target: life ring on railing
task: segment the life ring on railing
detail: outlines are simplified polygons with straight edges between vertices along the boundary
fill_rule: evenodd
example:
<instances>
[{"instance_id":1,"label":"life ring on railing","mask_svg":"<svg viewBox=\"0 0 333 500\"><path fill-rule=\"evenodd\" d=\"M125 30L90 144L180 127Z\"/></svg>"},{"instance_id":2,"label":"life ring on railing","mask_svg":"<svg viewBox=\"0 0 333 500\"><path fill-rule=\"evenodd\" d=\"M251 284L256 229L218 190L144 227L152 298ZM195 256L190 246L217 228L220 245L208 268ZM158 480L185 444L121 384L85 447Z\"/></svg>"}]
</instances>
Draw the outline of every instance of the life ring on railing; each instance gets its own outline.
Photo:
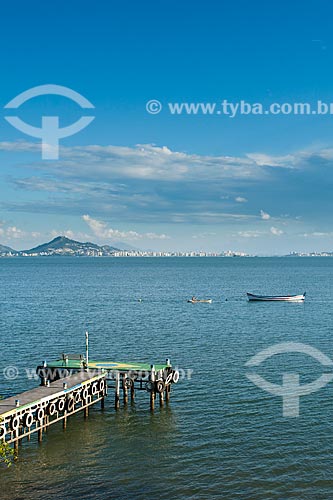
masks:
<instances>
[{"instance_id":1,"label":"life ring on railing","mask_svg":"<svg viewBox=\"0 0 333 500\"><path fill-rule=\"evenodd\" d=\"M77 391L74 396L75 402L75 403L79 403L81 400L81 391Z\"/></svg>"},{"instance_id":2,"label":"life ring on railing","mask_svg":"<svg viewBox=\"0 0 333 500\"><path fill-rule=\"evenodd\" d=\"M33 414L29 412L24 417L23 422L23 426L29 428L31 427L34 421L34 419Z\"/></svg>"},{"instance_id":3,"label":"life ring on railing","mask_svg":"<svg viewBox=\"0 0 333 500\"><path fill-rule=\"evenodd\" d=\"M66 402L64 398L60 398L57 404L58 413L59 412L63 412L65 408L65 404Z\"/></svg>"},{"instance_id":4,"label":"life ring on railing","mask_svg":"<svg viewBox=\"0 0 333 500\"><path fill-rule=\"evenodd\" d=\"M163 392L165 389L165 383L163 379L159 379L156 383L156 389L158 393L163 393Z\"/></svg>"},{"instance_id":5,"label":"life ring on railing","mask_svg":"<svg viewBox=\"0 0 333 500\"><path fill-rule=\"evenodd\" d=\"M88 389L86 386L82 391L82 398L83 400L87 400L87 399L89 395Z\"/></svg>"},{"instance_id":6,"label":"life ring on railing","mask_svg":"<svg viewBox=\"0 0 333 500\"><path fill-rule=\"evenodd\" d=\"M172 379L173 383L177 384L179 380L180 376L179 371L175 370L173 373L173 375Z\"/></svg>"},{"instance_id":7,"label":"life ring on railing","mask_svg":"<svg viewBox=\"0 0 333 500\"><path fill-rule=\"evenodd\" d=\"M41 422L44 417L45 413L43 408L39 408L36 413L36 419Z\"/></svg>"},{"instance_id":8,"label":"life ring on railing","mask_svg":"<svg viewBox=\"0 0 333 500\"><path fill-rule=\"evenodd\" d=\"M56 412L57 411L56 404L53 402L52 402L48 405L47 409L47 413L49 416L53 416Z\"/></svg>"},{"instance_id":9,"label":"life ring on railing","mask_svg":"<svg viewBox=\"0 0 333 500\"><path fill-rule=\"evenodd\" d=\"M134 381L133 379L129 377L125 377L123 382L124 386L125 387L129 389L133 387L134 385Z\"/></svg>"},{"instance_id":10,"label":"life ring on railing","mask_svg":"<svg viewBox=\"0 0 333 500\"><path fill-rule=\"evenodd\" d=\"M98 390L97 385L97 383L93 383L91 387L91 393L93 396L97 394Z\"/></svg>"},{"instance_id":11,"label":"life ring on railing","mask_svg":"<svg viewBox=\"0 0 333 500\"><path fill-rule=\"evenodd\" d=\"M67 401L67 410L70 412L72 412L75 406L75 401L73 397L70 397Z\"/></svg>"},{"instance_id":12,"label":"life ring on railing","mask_svg":"<svg viewBox=\"0 0 333 500\"><path fill-rule=\"evenodd\" d=\"M1 425L3 426L0 426L0 439L4 439L6 434L6 429L5 425Z\"/></svg>"},{"instance_id":13,"label":"life ring on railing","mask_svg":"<svg viewBox=\"0 0 333 500\"><path fill-rule=\"evenodd\" d=\"M168 385L172 382L173 378L173 374L171 371L167 377L165 381L165 385L167 386Z\"/></svg>"},{"instance_id":14,"label":"life ring on railing","mask_svg":"<svg viewBox=\"0 0 333 500\"><path fill-rule=\"evenodd\" d=\"M20 424L20 418L16 415L15 414L11 421L11 424L10 425L12 430L16 431L18 428Z\"/></svg>"},{"instance_id":15,"label":"life ring on railing","mask_svg":"<svg viewBox=\"0 0 333 500\"><path fill-rule=\"evenodd\" d=\"M99 386L99 392L103 392L105 388L105 381L103 378L101 381L100 379Z\"/></svg>"}]
</instances>

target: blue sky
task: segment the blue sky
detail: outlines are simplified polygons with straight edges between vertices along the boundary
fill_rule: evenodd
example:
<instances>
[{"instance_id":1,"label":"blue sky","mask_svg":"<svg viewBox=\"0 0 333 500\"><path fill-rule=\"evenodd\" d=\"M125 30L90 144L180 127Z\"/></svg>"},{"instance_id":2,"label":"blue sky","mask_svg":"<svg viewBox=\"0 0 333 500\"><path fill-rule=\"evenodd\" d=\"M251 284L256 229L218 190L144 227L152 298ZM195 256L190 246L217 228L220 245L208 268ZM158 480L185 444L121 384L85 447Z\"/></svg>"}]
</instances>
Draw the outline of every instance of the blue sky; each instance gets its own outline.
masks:
<instances>
[{"instance_id":1,"label":"blue sky","mask_svg":"<svg viewBox=\"0 0 333 500\"><path fill-rule=\"evenodd\" d=\"M333 33L331 27L333 5L327 0L301 2L229 1L181 2L172 1L118 2L59 1L52 6L40 1L16 2L2 6L1 54L0 169L0 242L18 248L25 248L50 239L57 233L107 244L121 240L140 248L169 249L243 250L263 254L313 250L333 250L332 200L333 116L267 115L226 116L216 115L172 115L168 110L168 102L258 102L268 107L272 102L333 102ZM23 104L19 110L3 110L6 104L22 91L44 84L62 85L77 91L94 104L94 121L78 134L61 140L59 160L41 160L40 140L26 135L12 127L3 117L12 114L35 126L40 126L42 116L60 116L60 126L69 125L82 116L82 110L67 98L56 96L39 96ZM157 99L164 105L160 114L150 115L146 110L146 101Z\"/></svg>"}]
</instances>

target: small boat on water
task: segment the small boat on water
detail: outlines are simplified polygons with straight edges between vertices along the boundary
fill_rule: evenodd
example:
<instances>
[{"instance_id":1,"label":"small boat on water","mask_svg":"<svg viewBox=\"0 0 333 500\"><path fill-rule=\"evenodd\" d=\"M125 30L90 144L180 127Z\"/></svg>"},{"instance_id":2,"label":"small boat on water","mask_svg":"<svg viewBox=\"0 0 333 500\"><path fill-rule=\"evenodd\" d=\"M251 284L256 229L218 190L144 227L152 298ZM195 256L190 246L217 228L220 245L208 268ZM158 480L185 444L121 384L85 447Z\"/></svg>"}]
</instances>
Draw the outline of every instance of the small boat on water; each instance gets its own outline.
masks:
<instances>
[{"instance_id":1,"label":"small boat on water","mask_svg":"<svg viewBox=\"0 0 333 500\"><path fill-rule=\"evenodd\" d=\"M186 301L189 303L212 303L212 299L190 299Z\"/></svg>"},{"instance_id":2,"label":"small boat on water","mask_svg":"<svg viewBox=\"0 0 333 500\"><path fill-rule=\"evenodd\" d=\"M305 300L306 292L303 293L305 294L297 295L273 296L269 296L257 295L249 293L247 293L248 300L251 301L274 301L295 302L301 302Z\"/></svg>"}]
</instances>

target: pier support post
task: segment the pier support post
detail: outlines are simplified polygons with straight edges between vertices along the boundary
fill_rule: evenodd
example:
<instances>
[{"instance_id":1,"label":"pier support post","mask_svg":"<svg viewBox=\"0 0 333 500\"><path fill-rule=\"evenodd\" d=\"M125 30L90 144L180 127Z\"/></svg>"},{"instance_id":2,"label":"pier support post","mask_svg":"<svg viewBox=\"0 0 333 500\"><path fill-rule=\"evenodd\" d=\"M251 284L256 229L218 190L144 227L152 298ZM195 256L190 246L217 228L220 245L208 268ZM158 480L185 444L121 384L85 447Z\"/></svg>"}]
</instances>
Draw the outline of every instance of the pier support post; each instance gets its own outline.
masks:
<instances>
[{"instance_id":1,"label":"pier support post","mask_svg":"<svg viewBox=\"0 0 333 500\"><path fill-rule=\"evenodd\" d=\"M89 414L89 407L88 405L84 407L84 418L88 418Z\"/></svg>"},{"instance_id":2,"label":"pier support post","mask_svg":"<svg viewBox=\"0 0 333 500\"><path fill-rule=\"evenodd\" d=\"M155 405L155 399L156 395L155 390L155 369L154 365L151 365L151 369L150 380L152 384L152 389L150 393L150 408L153 412Z\"/></svg>"},{"instance_id":3,"label":"pier support post","mask_svg":"<svg viewBox=\"0 0 333 500\"><path fill-rule=\"evenodd\" d=\"M164 404L164 391L160 393L159 394L160 406L163 406Z\"/></svg>"},{"instance_id":4,"label":"pier support post","mask_svg":"<svg viewBox=\"0 0 333 500\"><path fill-rule=\"evenodd\" d=\"M19 429L17 429L14 433L15 438L14 447L15 453L18 453L19 441L20 443L19 436Z\"/></svg>"},{"instance_id":5,"label":"pier support post","mask_svg":"<svg viewBox=\"0 0 333 500\"><path fill-rule=\"evenodd\" d=\"M115 385L115 409L118 409L120 405L120 374L117 370L116 374Z\"/></svg>"},{"instance_id":6,"label":"pier support post","mask_svg":"<svg viewBox=\"0 0 333 500\"><path fill-rule=\"evenodd\" d=\"M166 402L169 402L170 399L171 385L168 385L165 390L165 398Z\"/></svg>"},{"instance_id":7,"label":"pier support post","mask_svg":"<svg viewBox=\"0 0 333 500\"><path fill-rule=\"evenodd\" d=\"M155 393L153 390L150 394L150 408L153 412L155 405Z\"/></svg>"},{"instance_id":8,"label":"pier support post","mask_svg":"<svg viewBox=\"0 0 333 500\"><path fill-rule=\"evenodd\" d=\"M128 401L128 389L125 383L125 375L123 378L123 399L124 405L127 405Z\"/></svg>"},{"instance_id":9,"label":"pier support post","mask_svg":"<svg viewBox=\"0 0 333 500\"><path fill-rule=\"evenodd\" d=\"M135 400L135 393L134 382L133 380L133 384L132 384L130 393L131 395L131 402L134 402Z\"/></svg>"}]
</instances>

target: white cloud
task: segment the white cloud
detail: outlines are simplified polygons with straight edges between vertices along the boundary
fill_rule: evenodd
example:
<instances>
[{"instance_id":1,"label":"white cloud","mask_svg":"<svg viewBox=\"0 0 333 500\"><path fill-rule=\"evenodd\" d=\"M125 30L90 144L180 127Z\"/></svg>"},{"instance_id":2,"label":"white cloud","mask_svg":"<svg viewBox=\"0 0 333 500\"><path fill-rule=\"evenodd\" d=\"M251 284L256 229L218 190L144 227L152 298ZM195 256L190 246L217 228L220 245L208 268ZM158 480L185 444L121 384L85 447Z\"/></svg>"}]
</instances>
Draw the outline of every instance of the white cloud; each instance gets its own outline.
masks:
<instances>
[{"instance_id":1,"label":"white cloud","mask_svg":"<svg viewBox=\"0 0 333 500\"><path fill-rule=\"evenodd\" d=\"M2 243L11 244L11 242L28 238L35 239L40 237L40 233L35 231L31 232L28 232L19 228L19 227L13 225L9 225L4 221L0 221L0 236Z\"/></svg>"},{"instance_id":2,"label":"white cloud","mask_svg":"<svg viewBox=\"0 0 333 500\"><path fill-rule=\"evenodd\" d=\"M97 145L67 147L61 146L60 151L60 160L51 162L40 162L34 166L49 173L55 173L65 179L74 174L80 174L83 179L108 180L112 181L116 178L140 179L164 181L191 180L248 179L263 179L269 177L273 168L277 170L288 169L297 170L304 169L315 161L333 161L333 148L324 148L317 150L301 150L287 155L275 156L263 153L248 153L241 157L221 155L220 156L202 155L173 151L166 146L157 146L153 144L139 144L132 147L127 146ZM0 142L0 150L14 152L36 152L39 156L41 148L40 144L24 141Z\"/></svg>"},{"instance_id":3,"label":"white cloud","mask_svg":"<svg viewBox=\"0 0 333 500\"><path fill-rule=\"evenodd\" d=\"M264 232L255 230L248 230L246 231L239 231L237 234L242 237L245 238L256 238L265 234Z\"/></svg>"},{"instance_id":4,"label":"white cloud","mask_svg":"<svg viewBox=\"0 0 333 500\"><path fill-rule=\"evenodd\" d=\"M16 176L13 180L16 188L25 191L25 196L0 201L0 207L7 211L18 212L79 216L83 213L95 214L102 221L111 210L115 220L132 224L143 223L207 223L222 223L226 220L259 219L281 224L277 219L259 208L265 205L260 193L268 193L274 181L270 210L277 213L285 182L292 183L296 193L289 189L283 209L294 215L293 195L301 197L302 184L297 180L308 169L310 174L315 176L319 168L331 166L333 158L333 148L295 152L284 156L271 156L263 153L249 154L240 157L223 155L217 156L192 154L150 144L133 146L103 146L95 145L60 148L60 160L49 162L40 160L40 147L38 143L18 142L14 143L0 142L0 150L35 153L34 163L17 165L12 170L14 176L18 170L26 169L34 174ZM247 198L257 202L257 207L248 207ZM40 193L29 198L27 191ZM309 176L303 186L309 186ZM304 217L309 207L304 205Z\"/></svg>"},{"instance_id":5,"label":"white cloud","mask_svg":"<svg viewBox=\"0 0 333 500\"><path fill-rule=\"evenodd\" d=\"M0 150L12 152L41 152L41 144L39 143L30 142L26 141L18 141L8 142L2 141L4 142L0 142Z\"/></svg>"},{"instance_id":6,"label":"white cloud","mask_svg":"<svg viewBox=\"0 0 333 500\"><path fill-rule=\"evenodd\" d=\"M217 233L213 232L204 232L200 233L192 235L192 238L195 239L204 239L212 236L216 236Z\"/></svg>"},{"instance_id":7,"label":"white cloud","mask_svg":"<svg viewBox=\"0 0 333 500\"><path fill-rule=\"evenodd\" d=\"M165 234L158 234L150 232L146 233L139 233L135 231L120 231L117 229L109 228L106 223L92 218L88 215L83 215L82 218L88 225L94 234L96 236L102 239L128 240L151 239L161 239L159 240L169 239L170 237Z\"/></svg>"},{"instance_id":8,"label":"white cloud","mask_svg":"<svg viewBox=\"0 0 333 500\"><path fill-rule=\"evenodd\" d=\"M306 238L311 237L331 237L333 236L333 232L321 232L316 231L309 233L305 233L301 235Z\"/></svg>"},{"instance_id":9,"label":"white cloud","mask_svg":"<svg viewBox=\"0 0 333 500\"><path fill-rule=\"evenodd\" d=\"M19 239L23 237L24 233L23 231L15 226L11 226L6 229L6 234L7 238L12 239Z\"/></svg>"},{"instance_id":10,"label":"white cloud","mask_svg":"<svg viewBox=\"0 0 333 500\"><path fill-rule=\"evenodd\" d=\"M59 230L53 229L49 234L48 232L47 238L55 238L59 236L64 236L70 239L74 240L83 241L87 241L91 238L91 234L86 233L82 232L74 231L70 229L64 230Z\"/></svg>"},{"instance_id":11,"label":"white cloud","mask_svg":"<svg viewBox=\"0 0 333 500\"><path fill-rule=\"evenodd\" d=\"M261 217L264 220L268 220L272 217L270 215L262 210L260 211Z\"/></svg>"},{"instance_id":12,"label":"white cloud","mask_svg":"<svg viewBox=\"0 0 333 500\"><path fill-rule=\"evenodd\" d=\"M251 230L240 231L236 234L244 238L257 238L261 236L267 237L269 234L273 234L275 236L280 236L285 233L284 232L276 227L272 226L269 231Z\"/></svg>"},{"instance_id":13,"label":"white cloud","mask_svg":"<svg viewBox=\"0 0 333 500\"><path fill-rule=\"evenodd\" d=\"M291 168L296 166L297 162L298 155L294 155L274 156L261 153L252 153L247 155L247 157L254 161L257 165L262 166L276 167L283 168Z\"/></svg>"},{"instance_id":14,"label":"white cloud","mask_svg":"<svg viewBox=\"0 0 333 500\"><path fill-rule=\"evenodd\" d=\"M200 155L174 151L165 146L160 147L152 144L139 144L134 147L120 146L103 146L97 145L70 147L60 147L60 160L51 162L40 162L37 168L51 173L53 172L68 178L70 174L80 175L84 179L107 179L112 181L116 178L141 179L164 181L191 180L248 179L265 177L265 168L268 164L256 155L246 155L242 157L224 155L220 156ZM18 152L40 151L40 144L19 141L21 142L0 142L0 150ZM272 160L271 166L275 166L276 161ZM62 172L58 171L61 166Z\"/></svg>"},{"instance_id":15,"label":"white cloud","mask_svg":"<svg viewBox=\"0 0 333 500\"><path fill-rule=\"evenodd\" d=\"M276 236L280 236L285 233L281 230L273 226L270 228L270 232L274 235Z\"/></svg>"}]
</instances>

